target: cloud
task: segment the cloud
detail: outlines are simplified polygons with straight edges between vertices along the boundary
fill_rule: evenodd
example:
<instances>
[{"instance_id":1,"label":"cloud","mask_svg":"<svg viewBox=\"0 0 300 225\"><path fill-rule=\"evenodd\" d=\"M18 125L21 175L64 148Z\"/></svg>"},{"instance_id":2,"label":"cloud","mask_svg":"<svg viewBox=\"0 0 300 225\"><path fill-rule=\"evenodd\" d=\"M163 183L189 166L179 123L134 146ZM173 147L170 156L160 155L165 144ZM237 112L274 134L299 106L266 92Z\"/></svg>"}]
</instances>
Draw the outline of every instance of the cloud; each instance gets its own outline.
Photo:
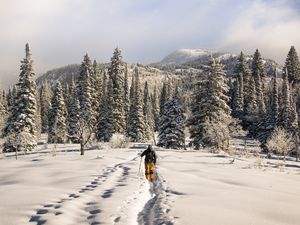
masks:
<instances>
[{"instance_id":1,"label":"cloud","mask_svg":"<svg viewBox=\"0 0 300 225\"><path fill-rule=\"evenodd\" d=\"M263 56L274 59L283 64L291 45L295 45L299 51L300 45L300 20L299 7L295 7L296 2L290 1L280 1L254 1L245 9L240 11L236 18L234 23L224 32L224 35L219 45L220 48L237 52L243 50L249 54L253 54L256 48L260 49Z\"/></svg>"},{"instance_id":2,"label":"cloud","mask_svg":"<svg viewBox=\"0 0 300 225\"><path fill-rule=\"evenodd\" d=\"M39 75L50 69L72 63L80 63L86 51L90 56L100 62L108 62L115 47L119 46L123 51L123 58L128 62L150 63L159 60L174 50L181 48L212 48L238 52L243 49L248 53L253 53L255 48L259 48L264 56L282 61L291 45L300 46L299 39L299 8L298 1L272 0L257 1L247 0L191 0L187 1L179 0L112 0L108 1L90 0L1 0L0 13L0 86L6 86L16 81L18 77L20 61L24 55L24 47L26 42L30 43L35 64L35 71Z\"/></svg>"}]
</instances>

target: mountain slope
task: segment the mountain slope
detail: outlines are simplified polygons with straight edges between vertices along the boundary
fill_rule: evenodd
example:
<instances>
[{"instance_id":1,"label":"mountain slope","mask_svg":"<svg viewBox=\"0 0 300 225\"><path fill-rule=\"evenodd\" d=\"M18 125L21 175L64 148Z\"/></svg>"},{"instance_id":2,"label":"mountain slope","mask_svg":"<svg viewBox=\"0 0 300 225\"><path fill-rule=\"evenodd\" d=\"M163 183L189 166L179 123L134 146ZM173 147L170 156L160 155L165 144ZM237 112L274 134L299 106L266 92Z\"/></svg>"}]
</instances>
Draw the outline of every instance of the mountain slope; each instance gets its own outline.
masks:
<instances>
[{"instance_id":1,"label":"mountain slope","mask_svg":"<svg viewBox=\"0 0 300 225\"><path fill-rule=\"evenodd\" d=\"M150 89L156 85L158 88L162 85L162 81L168 77L175 77L174 73L162 70L150 66L146 66L139 64L127 64L128 72L128 80L130 84L131 78L134 73L134 69L137 67L140 74L140 79L142 84L147 81ZM54 69L47 72L41 76L37 78L36 83L39 88L46 80L52 88L53 88L58 80L64 85L71 82L73 76L75 80L79 77L80 69L80 64L74 64ZM107 70L109 66L108 62L107 64L99 64L100 71Z\"/></svg>"},{"instance_id":2,"label":"mountain slope","mask_svg":"<svg viewBox=\"0 0 300 225\"><path fill-rule=\"evenodd\" d=\"M228 53L219 52L214 50L200 49L180 49L173 52L161 60L160 62L151 64L151 65L160 69L165 70L172 72L176 72L179 69L202 69L204 65L206 65L209 60L211 56L219 60L225 67L226 72L227 70L227 75L232 76L234 75L236 66L238 61L238 56L234 54ZM265 66L265 70L268 75L272 75L275 67L281 72L282 67L278 63L273 60L269 59L263 59ZM249 55L245 57L250 67L253 59L253 55Z\"/></svg>"}]
</instances>

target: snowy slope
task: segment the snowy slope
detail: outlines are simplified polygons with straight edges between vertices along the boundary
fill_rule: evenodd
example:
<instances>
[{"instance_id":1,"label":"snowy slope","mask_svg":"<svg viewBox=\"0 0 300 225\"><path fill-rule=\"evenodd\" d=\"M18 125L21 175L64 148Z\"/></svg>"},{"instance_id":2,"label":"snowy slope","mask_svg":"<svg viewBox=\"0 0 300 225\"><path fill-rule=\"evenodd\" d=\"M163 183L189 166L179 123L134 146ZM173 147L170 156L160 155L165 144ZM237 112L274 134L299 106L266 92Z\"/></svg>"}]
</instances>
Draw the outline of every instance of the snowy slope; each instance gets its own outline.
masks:
<instances>
[{"instance_id":1,"label":"snowy slope","mask_svg":"<svg viewBox=\"0 0 300 225\"><path fill-rule=\"evenodd\" d=\"M288 162L289 166L282 171L276 167L277 161L262 159L261 168L257 166L258 159L252 158L237 158L234 164L230 163L231 159L226 156L196 151L175 151L165 150L157 151L158 159L158 179L153 183L148 183L143 176L144 167L138 174L140 159L137 155L138 151L133 149L110 149L105 147L101 150L87 150L85 156L79 156L79 145L58 145L54 153L54 145L45 145L40 151L20 157L16 160L8 154L0 156L0 219L0 224L30 224L34 225L47 224L54 225L95 224L178 224L193 225L197 224L220 225L244 224L267 225L299 225L300 216L299 212L300 190L299 163Z\"/></svg>"},{"instance_id":2,"label":"snowy slope","mask_svg":"<svg viewBox=\"0 0 300 225\"><path fill-rule=\"evenodd\" d=\"M157 63L149 64L152 66L157 67L164 70L167 70L171 72L175 71L182 69L191 69L189 68L201 69L209 60L212 56L220 61L225 67L226 72L227 70L227 75L232 76L234 75L236 68L238 56L234 54L221 52L215 50L199 49L179 49L170 54ZM265 68L266 74L273 77L273 73L275 66L280 75L282 68L283 67L273 60L269 59L263 59L264 64ZM253 56L247 54L246 59L250 67L252 62Z\"/></svg>"},{"instance_id":3,"label":"snowy slope","mask_svg":"<svg viewBox=\"0 0 300 225\"><path fill-rule=\"evenodd\" d=\"M63 86L66 84L71 82L72 76L75 79L79 77L80 69L80 65L74 64L75 65L70 65L54 69L47 72L36 79L37 86L40 87L46 80L53 89L57 81L60 81ZM156 82L158 89L162 85L161 81L165 79L166 76L171 77L176 77L173 73L149 66L145 66L140 64L128 64L128 81L130 85L132 74L137 66L140 76L141 82L143 83L146 81L148 81L149 88L152 89ZM99 64L100 70L107 69L110 64Z\"/></svg>"},{"instance_id":4,"label":"snowy slope","mask_svg":"<svg viewBox=\"0 0 300 225\"><path fill-rule=\"evenodd\" d=\"M212 50L204 49L179 49L170 54L163 59L162 60L160 63L163 64L181 64L198 59L199 58L205 58L211 55L216 52Z\"/></svg>"}]
</instances>

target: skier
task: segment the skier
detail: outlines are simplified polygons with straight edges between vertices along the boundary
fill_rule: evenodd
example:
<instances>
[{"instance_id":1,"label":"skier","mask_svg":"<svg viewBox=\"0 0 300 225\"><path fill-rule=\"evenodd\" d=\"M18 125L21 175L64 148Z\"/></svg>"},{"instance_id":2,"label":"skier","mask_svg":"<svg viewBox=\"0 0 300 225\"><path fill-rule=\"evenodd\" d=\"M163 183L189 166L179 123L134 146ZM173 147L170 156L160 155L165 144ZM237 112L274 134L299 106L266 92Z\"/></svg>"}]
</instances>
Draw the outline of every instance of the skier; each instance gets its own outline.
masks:
<instances>
[{"instance_id":1,"label":"skier","mask_svg":"<svg viewBox=\"0 0 300 225\"><path fill-rule=\"evenodd\" d=\"M148 147L141 155L141 157L145 156L145 175L147 180L152 182L155 178L154 173L156 161L156 154L154 150L153 150L151 145L148 145Z\"/></svg>"}]
</instances>

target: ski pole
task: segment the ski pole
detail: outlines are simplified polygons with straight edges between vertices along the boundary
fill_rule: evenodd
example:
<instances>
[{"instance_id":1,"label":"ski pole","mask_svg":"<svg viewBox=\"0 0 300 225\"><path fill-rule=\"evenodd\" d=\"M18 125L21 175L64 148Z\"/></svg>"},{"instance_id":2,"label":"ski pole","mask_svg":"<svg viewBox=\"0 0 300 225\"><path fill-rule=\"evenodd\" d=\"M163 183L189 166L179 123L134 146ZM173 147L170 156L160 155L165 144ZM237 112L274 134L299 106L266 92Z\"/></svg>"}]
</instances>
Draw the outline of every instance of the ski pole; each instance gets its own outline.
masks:
<instances>
[{"instance_id":1,"label":"ski pole","mask_svg":"<svg viewBox=\"0 0 300 225\"><path fill-rule=\"evenodd\" d=\"M142 156L141 158L139 166L138 175L139 176L140 175L140 171L142 159Z\"/></svg>"}]
</instances>

